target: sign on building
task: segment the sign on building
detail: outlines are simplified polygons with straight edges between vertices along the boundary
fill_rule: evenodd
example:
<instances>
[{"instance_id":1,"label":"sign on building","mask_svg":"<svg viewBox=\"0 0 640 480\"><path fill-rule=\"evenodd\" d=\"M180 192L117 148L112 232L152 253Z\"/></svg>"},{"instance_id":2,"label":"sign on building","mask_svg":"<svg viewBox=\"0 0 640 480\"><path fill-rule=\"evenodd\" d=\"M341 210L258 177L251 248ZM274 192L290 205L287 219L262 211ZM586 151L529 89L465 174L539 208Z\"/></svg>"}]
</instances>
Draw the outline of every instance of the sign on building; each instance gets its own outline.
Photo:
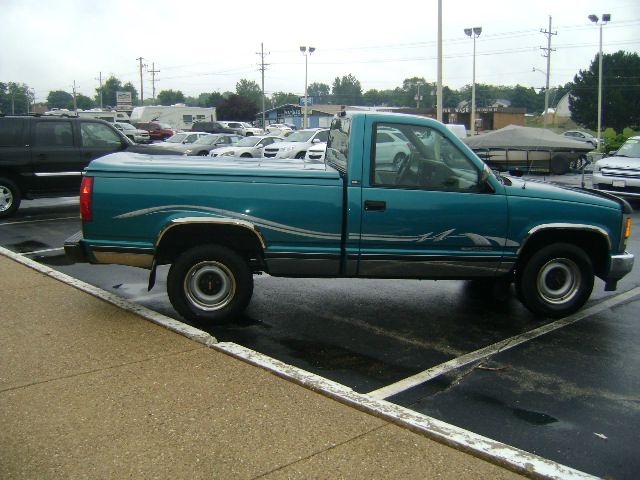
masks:
<instances>
[{"instance_id":1,"label":"sign on building","mask_svg":"<svg viewBox=\"0 0 640 480\"><path fill-rule=\"evenodd\" d=\"M307 96L307 106L311 106L314 104L313 99L313 97L309 96ZM305 97L301 95L299 105L301 106L305 106Z\"/></svg>"},{"instance_id":2,"label":"sign on building","mask_svg":"<svg viewBox=\"0 0 640 480\"><path fill-rule=\"evenodd\" d=\"M116 91L116 109L119 110L132 111L132 96L131 92L127 91Z\"/></svg>"}]
</instances>

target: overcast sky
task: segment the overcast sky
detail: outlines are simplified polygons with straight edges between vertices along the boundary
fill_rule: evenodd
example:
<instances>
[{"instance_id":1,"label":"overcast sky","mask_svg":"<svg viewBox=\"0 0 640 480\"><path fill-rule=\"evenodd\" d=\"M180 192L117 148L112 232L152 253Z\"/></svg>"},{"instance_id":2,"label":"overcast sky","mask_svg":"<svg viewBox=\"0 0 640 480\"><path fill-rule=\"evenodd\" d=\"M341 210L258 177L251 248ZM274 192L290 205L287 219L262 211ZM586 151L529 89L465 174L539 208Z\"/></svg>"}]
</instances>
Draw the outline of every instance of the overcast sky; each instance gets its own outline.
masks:
<instances>
[{"instance_id":1,"label":"overcast sky","mask_svg":"<svg viewBox=\"0 0 640 480\"><path fill-rule=\"evenodd\" d=\"M259 47L264 43L266 70L264 91L268 94L279 91L304 94L305 60L298 47L308 45L317 48L308 59L308 83L321 82L332 85L334 78L352 73L361 83L363 90L396 88L407 78L419 76L430 82L436 81L437 37L437 0L403 0L388 2L335 0L305 1L91 0L0 0L1 23L0 28L0 81L25 83L35 91L36 101L44 101L50 90L71 91L75 80L78 92L93 97L101 72L103 79L112 74L124 82L131 81L139 92L140 81L137 57L156 70L156 90L177 89L188 95L217 91L235 91L236 82L243 78L261 83ZM599 28L588 20L587 15L609 13L613 17L603 30L603 51L608 54L619 50L640 53L640 0L443 0L443 84L456 89L472 82L473 41L463 33L466 27L482 27L482 33L476 41L476 82L499 85L545 86L546 60L540 47L546 47L549 15L552 19L552 32L551 85L565 84L581 69L586 69L598 51ZM144 98L152 97L151 73L144 71Z\"/></svg>"}]
</instances>

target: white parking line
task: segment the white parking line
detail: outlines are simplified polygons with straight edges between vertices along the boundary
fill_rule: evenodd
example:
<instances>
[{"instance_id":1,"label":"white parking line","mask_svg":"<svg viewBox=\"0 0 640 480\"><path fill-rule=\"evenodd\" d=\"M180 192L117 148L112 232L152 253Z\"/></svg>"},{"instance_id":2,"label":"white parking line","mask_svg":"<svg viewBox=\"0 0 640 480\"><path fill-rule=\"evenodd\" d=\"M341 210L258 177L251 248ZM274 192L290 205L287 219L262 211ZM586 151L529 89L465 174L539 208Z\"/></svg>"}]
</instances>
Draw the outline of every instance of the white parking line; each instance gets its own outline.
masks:
<instances>
[{"instance_id":1,"label":"white parking line","mask_svg":"<svg viewBox=\"0 0 640 480\"><path fill-rule=\"evenodd\" d=\"M586 473L463 429L398 405L355 392L350 388L267 356L231 342L218 343L217 339L208 333L134 303L38 263L24 256L0 247L0 254L12 259L42 273L138 315L195 341L238 358L246 362L260 367L300 385L358 409L422 434L431 439L531 477L539 477L551 479L592 479L596 478ZM640 286L634 290L640 291Z\"/></svg>"},{"instance_id":2,"label":"white parking line","mask_svg":"<svg viewBox=\"0 0 640 480\"><path fill-rule=\"evenodd\" d=\"M57 251L63 251L65 247L56 247L58 248L53 248L38 250L26 252L21 252L22 255L33 255L37 254L46 253Z\"/></svg>"},{"instance_id":3,"label":"white parking line","mask_svg":"<svg viewBox=\"0 0 640 480\"><path fill-rule=\"evenodd\" d=\"M531 340L613 307L640 295L640 286L629 291L603 301L589 308L580 311L572 315L542 326L520 335L514 336L467 354L461 356L379 389L369 392L368 396L378 399L385 399L431 380L439 376L467 365L477 362Z\"/></svg>"},{"instance_id":4,"label":"white parking line","mask_svg":"<svg viewBox=\"0 0 640 480\"><path fill-rule=\"evenodd\" d=\"M66 217L61 217L46 219L28 220L9 222L0 223L0 227L3 226L32 223L45 222L64 220L74 219L79 220L80 218L78 214L74 216Z\"/></svg>"}]
</instances>

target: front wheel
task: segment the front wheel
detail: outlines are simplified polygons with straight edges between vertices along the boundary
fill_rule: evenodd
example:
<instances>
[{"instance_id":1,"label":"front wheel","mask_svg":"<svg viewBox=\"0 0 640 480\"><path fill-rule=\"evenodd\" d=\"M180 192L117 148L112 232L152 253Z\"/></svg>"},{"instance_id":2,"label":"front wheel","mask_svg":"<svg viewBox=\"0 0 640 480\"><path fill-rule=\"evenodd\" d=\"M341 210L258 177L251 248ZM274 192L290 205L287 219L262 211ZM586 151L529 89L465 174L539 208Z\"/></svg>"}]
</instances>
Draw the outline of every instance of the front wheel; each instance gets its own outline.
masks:
<instances>
[{"instance_id":1,"label":"front wheel","mask_svg":"<svg viewBox=\"0 0 640 480\"><path fill-rule=\"evenodd\" d=\"M181 254L171 266L167 279L167 290L170 301L176 310L187 320L215 324L225 323L242 313L250 301L253 290L253 278L252 273L246 261L234 251L222 246L214 245L202 245L188 250Z\"/></svg>"},{"instance_id":2,"label":"front wheel","mask_svg":"<svg viewBox=\"0 0 640 480\"><path fill-rule=\"evenodd\" d=\"M520 298L526 307L535 314L555 318L559 318L570 315L580 309L587 301L592 291L594 283L594 274L591 260L583 250L575 245L558 243L550 245L541 249L527 261L516 279L516 288Z\"/></svg>"},{"instance_id":3,"label":"front wheel","mask_svg":"<svg viewBox=\"0 0 640 480\"><path fill-rule=\"evenodd\" d=\"M21 202L21 195L19 189L15 183L7 178L0 177L0 218L6 218L14 214L17 210Z\"/></svg>"}]
</instances>

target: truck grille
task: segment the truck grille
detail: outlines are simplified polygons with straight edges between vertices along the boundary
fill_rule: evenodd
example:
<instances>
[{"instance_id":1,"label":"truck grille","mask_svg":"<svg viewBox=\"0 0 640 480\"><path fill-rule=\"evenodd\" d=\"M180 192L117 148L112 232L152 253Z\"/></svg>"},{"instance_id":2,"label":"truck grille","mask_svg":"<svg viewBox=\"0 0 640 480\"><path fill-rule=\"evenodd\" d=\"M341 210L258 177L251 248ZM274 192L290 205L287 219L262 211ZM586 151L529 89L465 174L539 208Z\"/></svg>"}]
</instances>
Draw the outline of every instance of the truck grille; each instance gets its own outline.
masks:
<instances>
[{"instance_id":1,"label":"truck grille","mask_svg":"<svg viewBox=\"0 0 640 480\"><path fill-rule=\"evenodd\" d=\"M640 170L635 168L623 168L603 167L600 172L604 176L609 176L622 177L630 179L640 179Z\"/></svg>"}]
</instances>

